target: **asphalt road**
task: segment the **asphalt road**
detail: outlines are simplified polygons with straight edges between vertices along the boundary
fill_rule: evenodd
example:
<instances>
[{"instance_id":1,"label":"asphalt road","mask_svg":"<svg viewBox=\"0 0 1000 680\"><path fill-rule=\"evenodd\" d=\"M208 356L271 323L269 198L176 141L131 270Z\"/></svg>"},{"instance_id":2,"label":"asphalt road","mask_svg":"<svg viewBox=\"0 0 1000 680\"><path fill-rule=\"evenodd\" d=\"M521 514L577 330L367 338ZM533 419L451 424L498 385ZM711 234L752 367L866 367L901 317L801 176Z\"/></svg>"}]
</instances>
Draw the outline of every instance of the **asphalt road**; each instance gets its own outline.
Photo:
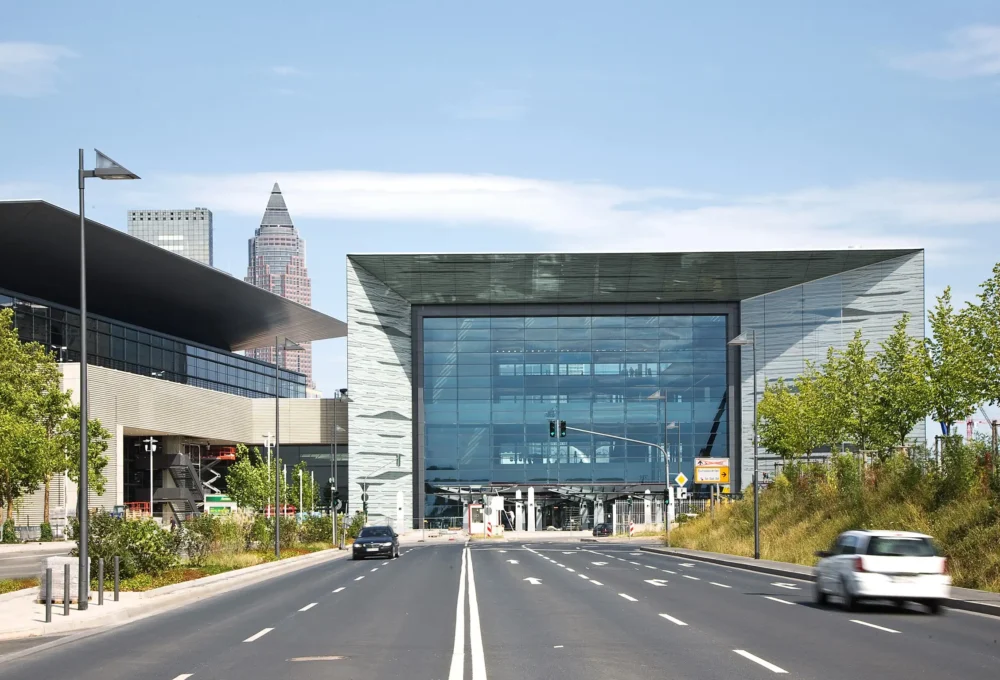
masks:
<instances>
[{"instance_id":1,"label":"asphalt road","mask_svg":"<svg viewBox=\"0 0 1000 680\"><path fill-rule=\"evenodd\" d=\"M1000 667L1000 619L956 611L936 617L919 610L875 606L851 613L812 605L811 584L659 555L641 554L628 546L538 542L410 547L399 560L338 561L309 568L113 630L85 637L0 665L0 678L30 679L70 676L80 680L162 680L398 678L440 680L484 680L648 678L768 678L783 672L797 678L995 678Z\"/></svg>"},{"instance_id":2,"label":"asphalt road","mask_svg":"<svg viewBox=\"0 0 1000 680\"><path fill-rule=\"evenodd\" d=\"M67 555L71 549L75 547L75 543L60 542L47 544L38 548L25 551L12 552L0 549L0 579L10 579L40 577L41 564L44 557L63 555Z\"/></svg>"}]
</instances>

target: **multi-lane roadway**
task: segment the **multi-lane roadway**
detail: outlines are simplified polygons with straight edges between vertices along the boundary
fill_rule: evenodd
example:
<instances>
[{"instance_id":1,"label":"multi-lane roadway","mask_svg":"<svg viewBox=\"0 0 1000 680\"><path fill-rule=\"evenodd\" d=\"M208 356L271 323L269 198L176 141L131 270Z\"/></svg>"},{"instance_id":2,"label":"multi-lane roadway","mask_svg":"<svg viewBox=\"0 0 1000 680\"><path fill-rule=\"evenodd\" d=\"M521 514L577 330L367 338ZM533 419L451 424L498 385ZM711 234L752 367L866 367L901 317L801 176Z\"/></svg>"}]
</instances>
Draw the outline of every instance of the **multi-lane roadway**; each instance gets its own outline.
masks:
<instances>
[{"instance_id":1,"label":"multi-lane roadway","mask_svg":"<svg viewBox=\"0 0 1000 680\"><path fill-rule=\"evenodd\" d=\"M0 678L28 679L70 677L79 680L235 680L349 678L484 680L650 678L769 678L779 674L802 678L996 678L1000 664L1000 619L958 611L935 617L920 610L873 606L854 613L812 605L811 584L639 551L631 546L536 542L410 546L398 560L329 562L212 598L191 606L69 642L0 664Z\"/></svg>"}]
</instances>

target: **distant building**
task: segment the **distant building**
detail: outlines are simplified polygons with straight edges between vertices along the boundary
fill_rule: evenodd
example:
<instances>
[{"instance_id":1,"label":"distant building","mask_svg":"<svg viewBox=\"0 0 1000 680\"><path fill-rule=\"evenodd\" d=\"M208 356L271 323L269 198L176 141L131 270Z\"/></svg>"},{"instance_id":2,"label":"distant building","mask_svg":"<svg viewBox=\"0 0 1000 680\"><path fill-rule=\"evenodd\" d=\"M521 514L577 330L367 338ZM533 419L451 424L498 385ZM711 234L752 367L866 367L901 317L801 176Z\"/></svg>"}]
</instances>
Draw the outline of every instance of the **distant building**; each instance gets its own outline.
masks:
<instances>
[{"instance_id":1,"label":"distant building","mask_svg":"<svg viewBox=\"0 0 1000 680\"><path fill-rule=\"evenodd\" d=\"M306 266L306 246L293 224L279 186L275 182L263 217L254 237L249 240L247 282L302 305L311 306L311 283ZM299 342L305 348L301 351L283 353L279 358L279 363L283 368L306 374L310 388L315 387L312 377L312 356L311 345L307 342ZM271 363L275 362L273 347L262 347L248 352L249 356ZM297 342L298 338L288 338Z\"/></svg>"},{"instance_id":2,"label":"distant building","mask_svg":"<svg viewBox=\"0 0 1000 680\"><path fill-rule=\"evenodd\" d=\"M193 209L165 210L128 210L128 234L200 263L213 266L213 233L212 212L206 208L197 207Z\"/></svg>"}]
</instances>

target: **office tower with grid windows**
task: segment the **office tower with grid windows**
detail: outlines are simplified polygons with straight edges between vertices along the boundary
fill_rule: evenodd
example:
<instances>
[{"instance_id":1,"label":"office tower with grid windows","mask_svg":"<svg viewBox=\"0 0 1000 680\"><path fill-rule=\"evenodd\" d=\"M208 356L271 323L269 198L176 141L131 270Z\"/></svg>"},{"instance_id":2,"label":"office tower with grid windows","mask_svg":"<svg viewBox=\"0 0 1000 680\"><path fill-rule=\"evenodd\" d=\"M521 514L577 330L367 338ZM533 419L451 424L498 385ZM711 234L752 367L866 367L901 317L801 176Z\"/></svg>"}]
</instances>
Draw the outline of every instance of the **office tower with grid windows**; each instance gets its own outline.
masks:
<instances>
[{"instance_id":1,"label":"office tower with grid windows","mask_svg":"<svg viewBox=\"0 0 1000 680\"><path fill-rule=\"evenodd\" d=\"M128 233L142 240L206 265L213 266L213 231L212 212L206 208L198 207L191 209L165 210L128 210Z\"/></svg>"},{"instance_id":2,"label":"office tower with grid windows","mask_svg":"<svg viewBox=\"0 0 1000 680\"><path fill-rule=\"evenodd\" d=\"M305 306L311 306L311 284L306 265L306 245L294 226L279 186L275 183L268 201L263 218L253 238L249 239L247 282ZM310 389L315 387L312 378L312 355L310 343L301 343L303 351L284 352L278 357L279 365L287 369L303 373L307 376ZM249 355L261 360L274 363L274 347L264 347L248 351Z\"/></svg>"}]
</instances>

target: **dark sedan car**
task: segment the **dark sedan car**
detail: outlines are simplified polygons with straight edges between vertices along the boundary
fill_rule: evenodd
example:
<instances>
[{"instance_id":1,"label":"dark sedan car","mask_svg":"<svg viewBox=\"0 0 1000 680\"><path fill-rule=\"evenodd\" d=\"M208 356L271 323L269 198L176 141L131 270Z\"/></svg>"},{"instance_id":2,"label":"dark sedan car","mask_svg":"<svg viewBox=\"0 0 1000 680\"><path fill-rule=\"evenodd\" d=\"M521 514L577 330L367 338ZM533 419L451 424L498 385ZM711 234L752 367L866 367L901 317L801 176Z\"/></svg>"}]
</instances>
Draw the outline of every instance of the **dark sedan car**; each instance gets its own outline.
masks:
<instances>
[{"instance_id":1,"label":"dark sedan car","mask_svg":"<svg viewBox=\"0 0 1000 680\"><path fill-rule=\"evenodd\" d=\"M399 545L398 536L390 526L370 526L362 529L354 543L352 557L356 560L370 557L395 558L399 556Z\"/></svg>"},{"instance_id":2,"label":"dark sedan car","mask_svg":"<svg viewBox=\"0 0 1000 680\"><path fill-rule=\"evenodd\" d=\"M612 525L609 523L602 523L596 525L593 530L593 536L597 537L610 536L612 535L613 531Z\"/></svg>"}]
</instances>

